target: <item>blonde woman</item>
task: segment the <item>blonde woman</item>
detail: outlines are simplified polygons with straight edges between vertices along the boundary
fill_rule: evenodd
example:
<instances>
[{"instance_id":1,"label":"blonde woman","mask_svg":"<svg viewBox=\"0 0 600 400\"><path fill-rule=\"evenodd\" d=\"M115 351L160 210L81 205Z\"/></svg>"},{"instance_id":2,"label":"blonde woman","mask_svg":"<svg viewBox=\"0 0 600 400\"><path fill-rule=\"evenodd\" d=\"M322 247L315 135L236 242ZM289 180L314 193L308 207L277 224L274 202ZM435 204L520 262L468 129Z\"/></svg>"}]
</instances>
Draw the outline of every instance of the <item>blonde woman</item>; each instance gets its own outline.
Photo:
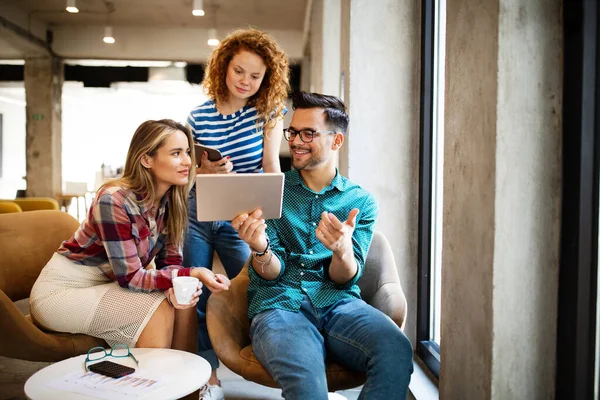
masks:
<instances>
[{"instance_id":1,"label":"blonde woman","mask_svg":"<svg viewBox=\"0 0 600 400\"><path fill-rule=\"evenodd\" d=\"M193 139L187 128L171 120L143 122L133 135L129 149L122 177L107 183L99 189L87 217L71 238L63 243L42 271L32 290L30 298L31 315L36 323L49 330L60 332L81 333L104 339L110 345L125 344L131 347L172 348L195 352L197 343L195 306L201 293L200 284L190 305L179 305L173 296L172 279L177 276L195 276L211 291L227 290L229 283L227 277L215 274L204 268L183 268L180 248L187 219L186 200L194 172ZM153 259L157 269L148 267Z\"/></svg>"}]
</instances>

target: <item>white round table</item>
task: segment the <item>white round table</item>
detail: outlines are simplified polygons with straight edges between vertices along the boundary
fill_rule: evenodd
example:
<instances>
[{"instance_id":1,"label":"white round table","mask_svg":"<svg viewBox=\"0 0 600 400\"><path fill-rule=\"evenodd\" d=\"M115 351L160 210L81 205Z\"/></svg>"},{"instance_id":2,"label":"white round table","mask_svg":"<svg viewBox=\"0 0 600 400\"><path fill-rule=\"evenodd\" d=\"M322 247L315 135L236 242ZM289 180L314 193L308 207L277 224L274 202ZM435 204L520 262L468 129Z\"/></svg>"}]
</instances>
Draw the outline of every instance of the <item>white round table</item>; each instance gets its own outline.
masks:
<instances>
[{"instance_id":1,"label":"white round table","mask_svg":"<svg viewBox=\"0 0 600 400\"><path fill-rule=\"evenodd\" d=\"M107 360L133 367L140 371L147 371L153 375L165 377L165 385L158 387L148 396L144 397L144 400L155 400L178 399L187 395L205 385L211 374L211 366L207 361L198 355L182 351L169 349L135 348L130 350L140 363L137 367L131 357L123 358L106 357ZM76 400L96 398L79 393L63 390L47 385L50 383L73 372L84 371L83 366L86 356L85 354L58 362L44 368L33 375L27 380L24 388L27 398L33 400Z\"/></svg>"}]
</instances>

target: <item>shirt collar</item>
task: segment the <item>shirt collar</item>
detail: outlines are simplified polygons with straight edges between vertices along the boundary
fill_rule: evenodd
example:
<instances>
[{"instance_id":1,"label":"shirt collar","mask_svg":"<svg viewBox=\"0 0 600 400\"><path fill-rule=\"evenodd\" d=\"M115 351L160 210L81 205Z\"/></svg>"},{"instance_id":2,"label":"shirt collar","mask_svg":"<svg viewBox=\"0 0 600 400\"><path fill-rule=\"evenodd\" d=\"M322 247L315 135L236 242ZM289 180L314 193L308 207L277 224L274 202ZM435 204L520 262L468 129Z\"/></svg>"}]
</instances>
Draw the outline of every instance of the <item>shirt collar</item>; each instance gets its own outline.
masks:
<instances>
[{"instance_id":1,"label":"shirt collar","mask_svg":"<svg viewBox=\"0 0 600 400\"><path fill-rule=\"evenodd\" d=\"M136 193L136 198L140 207L141 212L143 213L147 213L153 206L152 201L150 200L144 201L144 197L146 196L146 193L140 194ZM163 210L167 204L169 195L172 189L170 188L161 199L159 203L159 210Z\"/></svg>"},{"instance_id":2,"label":"shirt collar","mask_svg":"<svg viewBox=\"0 0 600 400\"><path fill-rule=\"evenodd\" d=\"M340 191L345 191L349 186L348 181L341 176L338 169L336 167L336 173L333 179L329 185L325 188L324 188L323 192L328 191L335 187ZM300 174L299 170L292 169L286 178L291 186L301 185L308 189L304 183Z\"/></svg>"}]
</instances>

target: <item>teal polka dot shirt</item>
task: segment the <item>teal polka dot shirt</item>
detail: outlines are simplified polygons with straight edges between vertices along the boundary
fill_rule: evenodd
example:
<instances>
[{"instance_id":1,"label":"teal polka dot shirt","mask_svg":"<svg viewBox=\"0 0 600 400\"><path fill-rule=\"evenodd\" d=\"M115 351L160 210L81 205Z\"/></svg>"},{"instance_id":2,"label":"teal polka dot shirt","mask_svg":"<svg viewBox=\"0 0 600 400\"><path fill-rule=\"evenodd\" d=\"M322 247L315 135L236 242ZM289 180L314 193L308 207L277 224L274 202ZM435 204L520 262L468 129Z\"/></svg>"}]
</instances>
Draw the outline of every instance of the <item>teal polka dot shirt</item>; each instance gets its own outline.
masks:
<instances>
[{"instance_id":1,"label":"teal polka dot shirt","mask_svg":"<svg viewBox=\"0 0 600 400\"><path fill-rule=\"evenodd\" d=\"M372 195L337 172L330 185L318 193L310 189L304 184L298 171L293 170L286 173L281 218L267 221L267 234L270 240L271 252L281 260L281 272L275 280L266 280L254 271L251 260L249 271L250 282L248 287L249 319L262 311L275 308L298 312L304 295L309 297L314 307L319 308L329 306L344 298L360 298L360 291L357 283L363 272L365 259L372 239L373 229L378 213L378 205ZM344 285L335 284L329 277L329 266L331 262L332 254L317 238L315 233L323 211L331 212L341 221L345 221L353 208L359 209L353 236L354 252L358 267L356 275Z\"/></svg>"}]
</instances>

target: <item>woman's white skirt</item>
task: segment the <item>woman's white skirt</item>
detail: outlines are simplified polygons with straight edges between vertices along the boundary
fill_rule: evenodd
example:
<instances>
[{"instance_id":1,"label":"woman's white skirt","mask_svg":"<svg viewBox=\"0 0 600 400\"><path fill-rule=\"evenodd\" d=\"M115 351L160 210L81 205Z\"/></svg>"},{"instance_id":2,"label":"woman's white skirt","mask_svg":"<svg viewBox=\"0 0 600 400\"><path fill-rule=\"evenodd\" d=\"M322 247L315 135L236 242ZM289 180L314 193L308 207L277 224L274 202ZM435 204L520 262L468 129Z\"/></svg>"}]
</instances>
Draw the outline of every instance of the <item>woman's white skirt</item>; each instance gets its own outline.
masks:
<instances>
[{"instance_id":1,"label":"woman's white skirt","mask_svg":"<svg viewBox=\"0 0 600 400\"><path fill-rule=\"evenodd\" d=\"M98 268L77 264L56 252L43 270L32 288L30 299L30 313L35 322L48 330L59 332L80 333L104 339L111 346L119 343L134 347L144 329L152 316L165 297L161 291L147 293L134 291L120 287L118 283L105 276Z\"/></svg>"}]
</instances>

